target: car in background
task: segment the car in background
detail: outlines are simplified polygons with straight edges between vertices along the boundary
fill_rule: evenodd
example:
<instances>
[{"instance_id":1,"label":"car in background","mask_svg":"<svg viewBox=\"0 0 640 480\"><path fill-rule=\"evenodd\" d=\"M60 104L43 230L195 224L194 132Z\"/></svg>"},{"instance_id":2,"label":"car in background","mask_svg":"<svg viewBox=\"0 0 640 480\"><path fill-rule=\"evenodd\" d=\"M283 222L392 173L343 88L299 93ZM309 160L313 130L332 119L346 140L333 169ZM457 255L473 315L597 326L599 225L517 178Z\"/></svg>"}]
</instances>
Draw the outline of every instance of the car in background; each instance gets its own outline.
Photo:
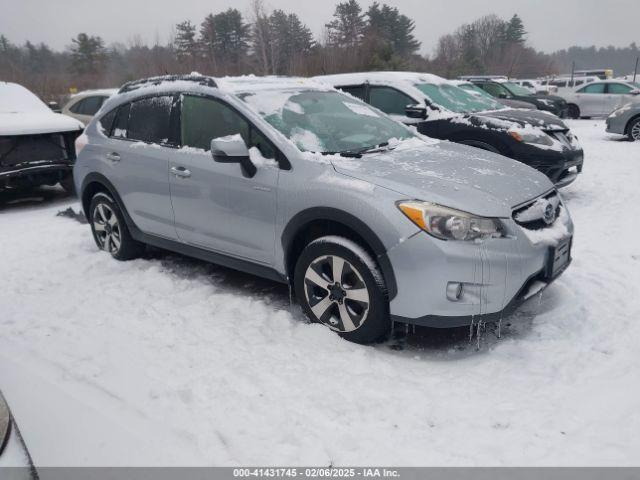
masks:
<instances>
[{"instance_id":1,"label":"car in background","mask_svg":"<svg viewBox=\"0 0 640 480\"><path fill-rule=\"evenodd\" d=\"M406 124L415 126L419 132L433 138L448 140L501 154L524 163L546 174L557 187L562 187L574 181L582 170L583 160L583 151L577 139L566 125L558 118L545 112L507 108L492 97L473 94L456 86L450 81L434 75L409 72L370 72L366 73L343 74L315 77L319 81L325 82L366 102Z\"/></svg>"},{"instance_id":2,"label":"car in background","mask_svg":"<svg viewBox=\"0 0 640 480\"><path fill-rule=\"evenodd\" d=\"M193 75L157 77L125 84L117 95L110 98L84 131L87 139L75 166L75 181L96 245L119 261L137 257L146 243L292 285L301 308L312 321L324 325L352 342L369 343L388 336L394 322L451 327L497 320L561 274L571 262L572 221L559 193L544 175L512 159L464 146L428 139L358 99L309 79L278 77L209 77ZM553 246L538 239L553 238Z\"/></svg>"},{"instance_id":3,"label":"car in background","mask_svg":"<svg viewBox=\"0 0 640 480\"><path fill-rule=\"evenodd\" d=\"M117 92L117 89L102 89L100 90L89 90L80 92L72 96L62 109L62 113L72 117L80 121L85 125L89 123L95 114L98 112L105 100Z\"/></svg>"},{"instance_id":4,"label":"car in background","mask_svg":"<svg viewBox=\"0 0 640 480\"><path fill-rule=\"evenodd\" d=\"M553 87L555 93L561 96L566 93L571 91L585 84L597 81L599 81L599 78L595 76L574 76L573 78L570 76L561 76L544 80L542 84L545 87Z\"/></svg>"},{"instance_id":5,"label":"car in background","mask_svg":"<svg viewBox=\"0 0 640 480\"><path fill-rule=\"evenodd\" d=\"M37 480L38 476L29 453L24 443L22 436L12 415L8 405L1 392L0 395L0 478L10 480Z\"/></svg>"},{"instance_id":6,"label":"car in background","mask_svg":"<svg viewBox=\"0 0 640 480\"><path fill-rule=\"evenodd\" d=\"M592 82L571 92L563 95L568 104L569 114L570 118L593 117L600 117L607 116L615 110L637 99L640 94L640 83L635 83L612 80Z\"/></svg>"},{"instance_id":7,"label":"car in background","mask_svg":"<svg viewBox=\"0 0 640 480\"><path fill-rule=\"evenodd\" d=\"M511 79L511 83L512 82L525 88L531 92L529 93L548 93L547 89L543 85L539 80L527 79Z\"/></svg>"},{"instance_id":8,"label":"car in background","mask_svg":"<svg viewBox=\"0 0 640 480\"><path fill-rule=\"evenodd\" d=\"M615 110L607 117L606 124L606 132L625 135L632 141L640 141L640 96L637 100L627 104Z\"/></svg>"},{"instance_id":9,"label":"car in background","mask_svg":"<svg viewBox=\"0 0 640 480\"><path fill-rule=\"evenodd\" d=\"M76 158L74 141L81 134L83 126L80 122L65 115L55 113L33 93L18 84L5 82L0 82L0 188L21 188L60 183L67 192L73 192L72 168Z\"/></svg>"},{"instance_id":10,"label":"car in background","mask_svg":"<svg viewBox=\"0 0 640 480\"><path fill-rule=\"evenodd\" d=\"M451 80L451 83L465 90L474 95L485 97L496 100L500 103L506 106L511 108L530 109L537 110L536 106L530 103L509 99L496 99L482 89L478 87L472 83L468 81L460 80Z\"/></svg>"},{"instance_id":11,"label":"car in background","mask_svg":"<svg viewBox=\"0 0 640 480\"><path fill-rule=\"evenodd\" d=\"M567 105L565 100L559 96L537 93L530 93L527 89L507 80L488 80L478 77L470 80L474 84L481 88L494 97L500 100L505 99L510 99L522 101L535 105L539 110L549 112L561 118L567 117Z\"/></svg>"}]
</instances>

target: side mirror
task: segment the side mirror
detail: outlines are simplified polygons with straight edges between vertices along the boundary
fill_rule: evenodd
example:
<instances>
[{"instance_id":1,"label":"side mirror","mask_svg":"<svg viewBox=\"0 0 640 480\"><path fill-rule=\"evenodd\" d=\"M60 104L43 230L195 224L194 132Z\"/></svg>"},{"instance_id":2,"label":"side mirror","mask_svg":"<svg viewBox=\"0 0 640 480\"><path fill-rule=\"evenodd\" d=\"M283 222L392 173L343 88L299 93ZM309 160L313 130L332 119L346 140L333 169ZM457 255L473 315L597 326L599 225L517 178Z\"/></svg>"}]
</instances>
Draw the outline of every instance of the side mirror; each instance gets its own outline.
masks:
<instances>
[{"instance_id":1,"label":"side mirror","mask_svg":"<svg viewBox=\"0 0 640 480\"><path fill-rule=\"evenodd\" d=\"M507 94L503 93L499 93L498 98L505 99L507 98Z\"/></svg>"},{"instance_id":2,"label":"side mirror","mask_svg":"<svg viewBox=\"0 0 640 480\"><path fill-rule=\"evenodd\" d=\"M216 138L211 141L211 151L214 161L221 163L239 163L244 176L251 178L257 173L257 168L250 159L249 152L245 143L240 134Z\"/></svg>"},{"instance_id":3,"label":"side mirror","mask_svg":"<svg viewBox=\"0 0 640 480\"><path fill-rule=\"evenodd\" d=\"M410 105L406 106L405 110L405 114L408 118L421 119L427 119L427 111L426 107L418 104L414 105Z\"/></svg>"}]
</instances>

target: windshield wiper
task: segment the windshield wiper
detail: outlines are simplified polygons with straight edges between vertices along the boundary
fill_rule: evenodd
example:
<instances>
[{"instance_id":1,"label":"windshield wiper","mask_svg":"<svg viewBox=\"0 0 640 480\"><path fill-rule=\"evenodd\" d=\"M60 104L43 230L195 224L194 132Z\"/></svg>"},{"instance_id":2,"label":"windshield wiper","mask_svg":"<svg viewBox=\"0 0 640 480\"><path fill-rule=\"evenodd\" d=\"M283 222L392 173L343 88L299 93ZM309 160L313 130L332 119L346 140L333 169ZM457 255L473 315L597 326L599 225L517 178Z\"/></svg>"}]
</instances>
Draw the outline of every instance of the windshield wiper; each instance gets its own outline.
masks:
<instances>
[{"instance_id":1,"label":"windshield wiper","mask_svg":"<svg viewBox=\"0 0 640 480\"><path fill-rule=\"evenodd\" d=\"M369 153L373 153L381 148L389 145L389 142L382 142L382 143L370 146L365 147L357 150L349 150L330 152L321 152L322 155L339 155L344 157L361 158L363 154Z\"/></svg>"}]
</instances>

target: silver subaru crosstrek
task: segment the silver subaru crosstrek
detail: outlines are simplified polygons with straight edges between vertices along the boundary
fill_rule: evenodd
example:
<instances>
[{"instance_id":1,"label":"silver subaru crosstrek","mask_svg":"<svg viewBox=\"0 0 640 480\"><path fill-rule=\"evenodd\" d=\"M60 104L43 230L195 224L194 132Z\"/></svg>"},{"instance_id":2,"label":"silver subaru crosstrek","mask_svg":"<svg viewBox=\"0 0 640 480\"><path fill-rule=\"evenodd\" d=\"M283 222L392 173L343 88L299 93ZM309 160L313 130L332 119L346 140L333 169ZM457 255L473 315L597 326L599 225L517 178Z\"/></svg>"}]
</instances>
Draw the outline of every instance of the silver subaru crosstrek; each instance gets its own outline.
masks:
<instances>
[{"instance_id":1,"label":"silver subaru crosstrek","mask_svg":"<svg viewBox=\"0 0 640 480\"><path fill-rule=\"evenodd\" d=\"M499 319L555 279L569 264L573 227L567 209L551 182L542 174L521 163L486 151L423 137L356 98L308 79L265 77L214 78L192 75L151 78L126 84L100 110L78 143L80 151L73 175L96 244L120 261L134 258L149 244L290 284L304 312L313 322L320 322L352 342L369 343L386 337L394 321L436 327L452 327Z\"/></svg>"}]
</instances>

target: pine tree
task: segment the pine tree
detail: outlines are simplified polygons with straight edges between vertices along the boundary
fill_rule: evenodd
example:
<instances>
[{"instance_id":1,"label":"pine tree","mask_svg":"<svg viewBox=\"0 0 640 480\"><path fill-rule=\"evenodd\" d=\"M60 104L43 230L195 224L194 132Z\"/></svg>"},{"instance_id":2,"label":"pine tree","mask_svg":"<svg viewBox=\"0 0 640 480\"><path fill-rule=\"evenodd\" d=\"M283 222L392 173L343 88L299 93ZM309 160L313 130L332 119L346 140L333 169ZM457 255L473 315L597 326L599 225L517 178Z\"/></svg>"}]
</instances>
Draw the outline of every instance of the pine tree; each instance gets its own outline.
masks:
<instances>
[{"instance_id":1,"label":"pine tree","mask_svg":"<svg viewBox=\"0 0 640 480\"><path fill-rule=\"evenodd\" d=\"M505 31L505 40L507 43L518 44L523 44L525 41L525 37L527 32L525 31L523 22L517 14L514 14L512 18L508 22Z\"/></svg>"},{"instance_id":2,"label":"pine tree","mask_svg":"<svg viewBox=\"0 0 640 480\"><path fill-rule=\"evenodd\" d=\"M417 51L420 46L420 42L416 40L413 34L415 27L414 21L399 12L396 7L391 7L385 4L381 6L378 2L374 2L369 8L367 12L367 22L366 35L375 43L385 43L390 50L391 54L406 58Z\"/></svg>"},{"instance_id":3,"label":"pine tree","mask_svg":"<svg viewBox=\"0 0 640 480\"><path fill-rule=\"evenodd\" d=\"M104 45L102 39L98 36L90 36L85 33L79 33L77 37L72 39L71 54L72 68L75 73L82 74L91 74L98 73L104 66L106 58Z\"/></svg>"},{"instance_id":4,"label":"pine tree","mask_svg":"<svg viewBox=\"0 0 640 480\"><path fill-rule=\"evenodd\" d=\"M275 10L269 17L269 36L270 40L269 53L271 68L271 73L278 74L291 74L293 69L293 63L305 55L309 54L313 46L313 37L311 32L307 26L302 23L296 14L287 14L281 10Z\"/></svg>"},{"instance_id":5,"label":"pine tree","mask_svg":"<svg viewBox=\"0 0 640 480\"><path fill-rule=\"evenodd\" d=\"M214 70L217 66L216 49L216 39L217 41L216 33L215 20L213 14L209 14L205 18L200 27L200 37L199 42L203 53L210 63Z\"/></svg>"},{"instance_id":6,"label":"pine tree","mask_svg":"<svg viewBox=\"0 0 640 480\"><path fill-rule=\"evenodd\" d=\"M198 43L196 40L196 27L191 22L187 20L176 25L176 34L174 44L175 51L177 58L181 61L197 59L198 53Z\"/></svg>"},{"instance_id":7,"label":"pine tree","mask_svg":"<svg viewBox=\"0 0 640 480\"><path fill-rule=\"evenodd\" d=\"M249 47L250 33L250 26L244 23L241 12L236 9L230 8L226 11L213 15L209 15L203 24L205 31L200 33L206 34L206 38L201 39L207 42L207 46L213 53L218 62L236 63L246 54Z\"/></svg>"},{"instance_id":8,"label":"pine tree","mask_svg":"<svg viewBox=\"0 0 640 480\"><path fill-rule=\"evenodd\" d=\"M348 0L348 1L337 4L333 15L334 19L330 23L326 24L328 35L328 40L331 45L339 47L351 48L360 47L366 25L365 19L360 6L356 0Z\"/></svg>"}]
</instances>

